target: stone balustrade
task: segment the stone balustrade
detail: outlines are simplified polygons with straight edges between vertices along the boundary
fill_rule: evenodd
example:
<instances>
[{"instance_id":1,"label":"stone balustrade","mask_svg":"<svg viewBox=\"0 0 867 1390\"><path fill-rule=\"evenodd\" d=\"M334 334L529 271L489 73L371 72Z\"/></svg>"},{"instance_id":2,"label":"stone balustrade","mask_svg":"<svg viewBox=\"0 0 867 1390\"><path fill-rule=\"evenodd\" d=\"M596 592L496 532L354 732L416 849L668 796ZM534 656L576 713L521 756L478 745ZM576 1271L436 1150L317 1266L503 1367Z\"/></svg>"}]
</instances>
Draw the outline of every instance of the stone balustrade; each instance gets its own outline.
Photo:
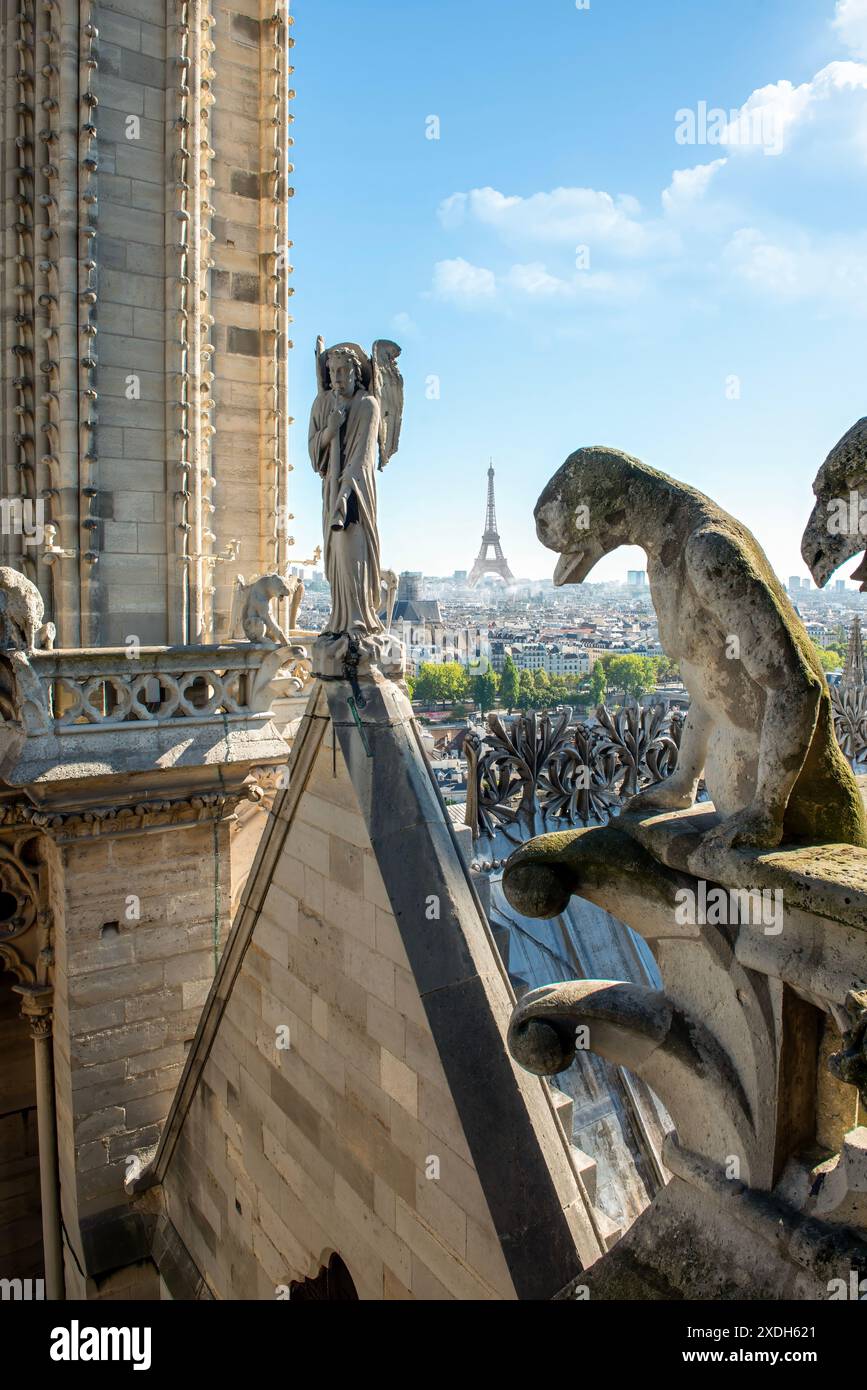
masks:
<instances>
[{"instance_id":1,"label":"stone balustrade","mask_svg":"<svg viewBox=\"0 0 867 1390\"><path fill-rule=\"evenodd\" d=\"M286 649L260 648L241 642L211 646L118 648L83 650L59 650L31 653L29 661L42 693L43 727L34 716L25 730L31 736L53 730L58 733L66 731L153 727L173 721L193 722L268 719L273 695L272 682L285 663ZM291 659L296 664L303 659L295 654Z\"/></svg>"}]
</instances>

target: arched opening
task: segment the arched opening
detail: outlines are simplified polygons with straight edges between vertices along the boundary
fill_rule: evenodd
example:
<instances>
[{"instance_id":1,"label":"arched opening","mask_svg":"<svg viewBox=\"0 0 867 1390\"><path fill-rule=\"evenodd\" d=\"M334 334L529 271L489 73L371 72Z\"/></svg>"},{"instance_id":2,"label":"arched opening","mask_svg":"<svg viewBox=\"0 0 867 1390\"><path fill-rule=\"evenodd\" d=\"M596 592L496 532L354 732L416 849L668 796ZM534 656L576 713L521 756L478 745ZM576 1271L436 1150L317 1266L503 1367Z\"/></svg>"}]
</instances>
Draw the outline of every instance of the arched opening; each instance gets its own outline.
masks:
<instances>
[{"instance_id":1,"label":"arched opening","mask_svg":"<svg viewBox=\"0 0 867 1390\"><path fill-rule=\"evenodd\" d=\"M35 1065L30 1029L20 1013L21 999L12 989L17 977L7 971L0 974L0 1195L0 1277L24 1279L42 1277L44 1272L37 1129Z\"/></svg>"}]
</instances>

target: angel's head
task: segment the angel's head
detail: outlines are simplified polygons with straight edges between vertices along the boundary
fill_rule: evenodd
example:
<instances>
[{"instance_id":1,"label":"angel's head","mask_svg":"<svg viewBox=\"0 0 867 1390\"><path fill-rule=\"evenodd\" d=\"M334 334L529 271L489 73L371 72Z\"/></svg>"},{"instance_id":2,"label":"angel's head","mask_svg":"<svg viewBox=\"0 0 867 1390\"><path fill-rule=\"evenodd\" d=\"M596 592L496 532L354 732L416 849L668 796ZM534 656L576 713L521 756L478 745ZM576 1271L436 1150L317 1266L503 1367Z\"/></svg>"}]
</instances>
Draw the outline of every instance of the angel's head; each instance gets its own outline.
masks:
<instances>
[{"instance_id":1,"label":"angel's head","mask_svg":"<svg viewBox=\"0 0 867 1390\"><path fill-rule=\"evenodd\" d=\"M362 378L362 365L355 351L350 347L340 347L329 352L326 359L327 372L334 390L345 399L354 395Z\"/></svg>"}]
</instances>

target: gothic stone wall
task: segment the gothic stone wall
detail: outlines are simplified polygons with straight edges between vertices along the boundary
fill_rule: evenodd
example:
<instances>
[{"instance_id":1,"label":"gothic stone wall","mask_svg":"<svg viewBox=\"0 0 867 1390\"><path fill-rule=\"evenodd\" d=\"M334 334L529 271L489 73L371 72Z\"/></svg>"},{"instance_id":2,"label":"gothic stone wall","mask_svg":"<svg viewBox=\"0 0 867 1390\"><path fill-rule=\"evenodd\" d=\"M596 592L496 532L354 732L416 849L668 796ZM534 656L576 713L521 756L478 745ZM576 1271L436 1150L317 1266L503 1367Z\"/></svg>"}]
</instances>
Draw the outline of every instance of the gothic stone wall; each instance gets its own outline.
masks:
<instances>
[{"instance_id":1,"label":"gothic stone wall","mask_svg":"<svg viewBox=\"0 0 867 1390\"><path fill-rule=\"evenodd\" d=\"M169 1216L210 1287L220 1298L275 1298L280 1287L316 1274L333 1251L342 1256L363 1299L510 1299L514 1290L342 756L327 736L322 743L163 1182Z\"/></svg>"},{"instance_id":2,"label":"gothic stone wall","mask_svg":"<svg viewBox=\"0 0 867 1390\"><path fill-rule=\"evenodd\" d=\"M0 973L0 1121L0 1278L20 1278L39 1277L43 1274L40 1189L36 1115L36 1100L33 1044L27 1022L21 1018L19 996L11 991L16 978L10 974Z\"/></svg>"},{"instance_id":3,"label":"gothic stone wall","mask_svg":"<svg viewBox=\"0 0 867 1390\"><path fill-rule=\"evenodd\" d=\"M151 834L106 835L58 845L53 875L56 898L55 1056L60 1172L65 1223L74 1241L78 1220L125 1204L124 1180L129 1155L158 1141L228 928L231 895L227 821L170 826ZM75 1288L76 1272L68 1260L67 1276Z\"/></svg>"}]
</instances>

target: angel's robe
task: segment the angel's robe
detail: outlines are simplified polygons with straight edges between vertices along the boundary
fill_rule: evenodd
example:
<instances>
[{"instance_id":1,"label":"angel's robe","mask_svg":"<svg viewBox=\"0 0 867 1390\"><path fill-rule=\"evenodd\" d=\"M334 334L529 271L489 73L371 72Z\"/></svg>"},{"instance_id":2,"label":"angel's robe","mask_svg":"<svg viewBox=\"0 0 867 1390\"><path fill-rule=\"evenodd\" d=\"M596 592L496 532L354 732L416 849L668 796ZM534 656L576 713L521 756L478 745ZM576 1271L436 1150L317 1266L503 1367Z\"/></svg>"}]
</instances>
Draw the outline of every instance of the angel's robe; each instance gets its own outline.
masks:
<instances>
[{"instance_id":1,"label":"angel's robe","mask_svg":"<svg viewBox=\"0 0 867 1390\"><path fill-rule=\"evenodd\" d=\"M376 511L376 467L381 409L375 396L358 389L347 408L345 423L329 445L322 437L335 401L332 392L320 392L312 407L309 434L309 452L314 469L322 475L324 559L325 573L331 589L332 610L326 631L333 632L379 633L383 629L378 614L381 598L380 549ZM346 528L334 532L331 525L340 492L349 491Z\"/></svg>"}]
</instances>

